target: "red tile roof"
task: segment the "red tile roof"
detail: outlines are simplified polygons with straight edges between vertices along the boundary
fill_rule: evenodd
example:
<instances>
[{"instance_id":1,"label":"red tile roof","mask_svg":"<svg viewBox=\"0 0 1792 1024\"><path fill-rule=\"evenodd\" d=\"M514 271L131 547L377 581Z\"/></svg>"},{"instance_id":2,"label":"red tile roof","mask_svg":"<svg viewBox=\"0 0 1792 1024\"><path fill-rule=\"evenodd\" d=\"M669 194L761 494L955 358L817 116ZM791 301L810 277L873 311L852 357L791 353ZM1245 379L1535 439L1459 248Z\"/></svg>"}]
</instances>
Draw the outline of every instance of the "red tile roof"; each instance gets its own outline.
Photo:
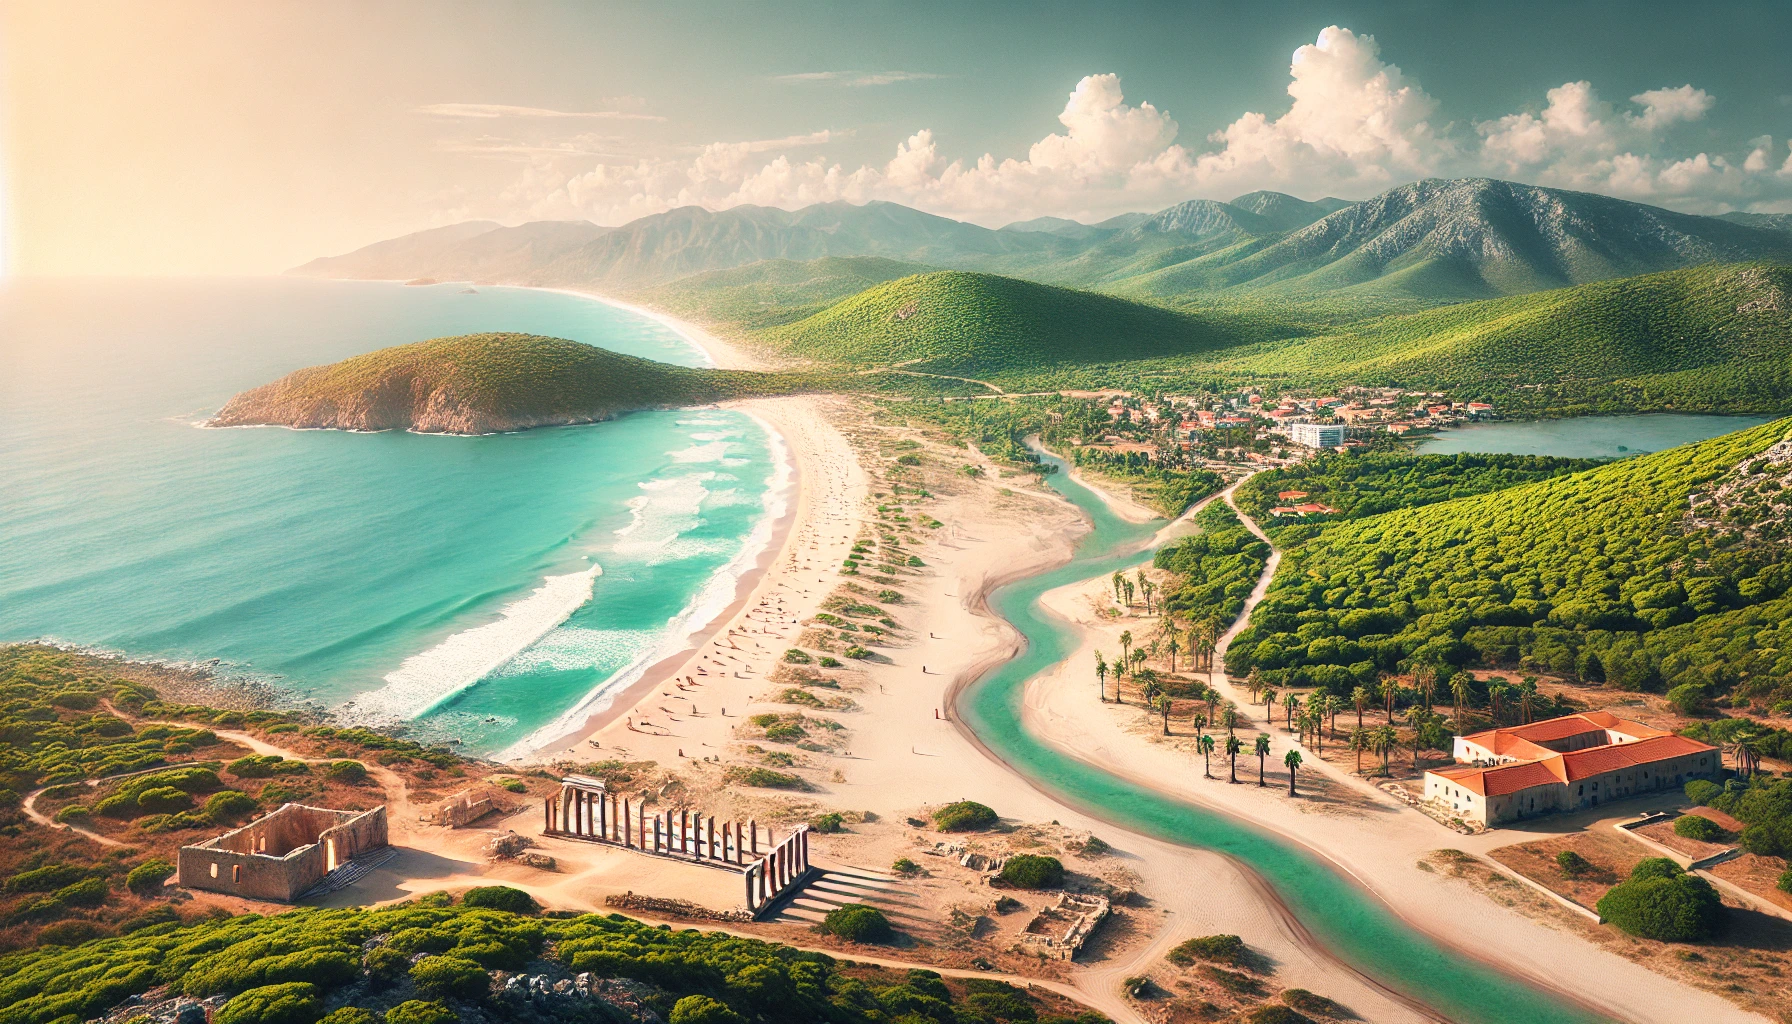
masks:
<instances>
[{"instance_id":1,"label":"red tile roof","mask_svg":"<svg viewBox=\"0 0 1792 1024\"><path fill-rule=\"evenodd\" d=\"M1684 737L1668 734L1634 742L1595 747L1567 753L1561 756L1567 781L1575 781L1596 775L1705 751L1716 751L1715 747Z\"/></svg>"},{"instance_id":2,"label":"red tile roof","mask_svg":"<svg viewBox=\"0 0 1792 1024\"><path fill-rule=\"evenodd\" d=\"M1563 781L1550 768L1547 761L1537 761L1486 767L1447 768L1431 772L1450 780L1462 787L1482 796L1501 796L1542 785L1559 784Z\"/></svg>"}]
</instances>

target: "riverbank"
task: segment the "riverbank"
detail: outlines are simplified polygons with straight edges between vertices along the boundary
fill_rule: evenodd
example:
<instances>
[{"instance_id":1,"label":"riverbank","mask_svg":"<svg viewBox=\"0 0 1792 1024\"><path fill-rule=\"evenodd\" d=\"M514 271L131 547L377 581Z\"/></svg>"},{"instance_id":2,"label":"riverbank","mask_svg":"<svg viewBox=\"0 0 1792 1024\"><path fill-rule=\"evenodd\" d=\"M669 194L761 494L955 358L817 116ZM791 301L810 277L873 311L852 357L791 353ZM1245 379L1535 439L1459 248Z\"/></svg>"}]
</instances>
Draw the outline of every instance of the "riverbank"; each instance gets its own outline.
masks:
<instances>
[{"instance_id":1,"label":"riverbank","mask_svg":"<svg viewBox=\"0 0 1792 1024\"><path fill-rule=\"evenodd\" d=\"M1022 713L1026 730L1061 753L1163 795L1224 813L1269 831L1331 863L1411 925L1457 951L1626 1020L1657 1022L1760 1019L1717 997L1642 968L1581 938L1573 921L1552 919L1549 903L1515 914L1513 904L1530 896L1521 889L1498 900L1481 898L1434 863L1440 851L1481 848L1360 780L1350 778L1313 756L1278 724L1265 724L1263 709L1217 672L1212 683L1237 705L1246 721L1237 729L1244 748L1235 785L1221 727L1210 778L1203 770L1190 713L1206 713L1205 705L1178 709L1167 736L1161 719L1132 704L1103 703L1090 672L1095 650L1118 651L1118 632L1128 629L1143 641L1157 625L1156 617L1129 614L1114 619L1105 579L1075 582L1044 594L1043 606L1071 626L1076 636L1074 654L1027 684ZM1306 755L1296 780L1299 797L1290 798L1283 756L1291 749ZM1261 787L1253 747L1259 734L1271 739ZM1246 619L1276 567L1271 563L1240 621Z\"/></svg>"}]
</instances>

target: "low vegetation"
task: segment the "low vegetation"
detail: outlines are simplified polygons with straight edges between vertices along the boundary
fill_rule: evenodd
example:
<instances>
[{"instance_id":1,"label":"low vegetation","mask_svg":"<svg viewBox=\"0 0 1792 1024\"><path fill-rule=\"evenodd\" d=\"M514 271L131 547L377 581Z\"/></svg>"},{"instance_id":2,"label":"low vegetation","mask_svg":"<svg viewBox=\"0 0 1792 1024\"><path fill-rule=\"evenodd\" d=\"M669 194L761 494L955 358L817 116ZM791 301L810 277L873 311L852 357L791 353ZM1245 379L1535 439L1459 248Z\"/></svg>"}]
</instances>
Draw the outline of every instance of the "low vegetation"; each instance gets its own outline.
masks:
<instances>
[{"instance_id":1,"label":"low vegetation","mask_svg":"<svg viewBox=\"0 0 1792 1024\"><path fill-rule=\"evenodd\" d=\"M987 829L996 824L998 817L995 811L985 805L974 801L964 800L949 804L932 813L935 826L941 832L979 831Z\"/></svg>"},{"instance_id":2,"label":"low vegetation","mask_svg":"<svg viewBox=\"0 0 1792 1024\"><path fill-rule=\"evenodd\" d=\"M1240 507L1260 523L1287 527L1288 521L1278 522L1270 516L1271 508L1306 502L1326 505L1337 512L1294 520L1297 525L1358 518L1491 492L1598 467L1601 461L1526 455L1469 453L1449 455L1420 455L1407 452L1371 452L1359 454L1324 454L1295 465L1255 475L1240 484L1236 494ZM1305 498L1284 500L1277 495L1289 491L1305 492Z\"/></svg>"},{"instance_id":3,"label":"low vegetation","mask_svg":"<svg viewBox=\"0 0 1792 1024\"><path fill-rule=\"evenodd\" d=\"M1153 565L1174 575L1164 589L1162 604L1165 614L1192 624L1209 623L1215 637L1237 619L1264 569L1271 547L1246 529L1229 506L1216 499L1195 516L1201 532L1158 550Z\"/></svg>"},{"instance_id":4,"label":"low vegetation","mask_svg":"<svg viewBox=\"0 0 1792 1024\"><path fill-rule=\"evenodd\" d=\"M1009 885L1024 889L1034 890L1055 888L1062 885L1065 873L1061 862L1055 857L1031 854L1018 854L1007 858L999 874L1000 880Z\"/></svg>"},{"instance_id":5,"label":"low vegetation","mask_svg":"<svg viewBox=\"0 0 1792 1024\"><path fill-rule=\"evenodd\" d=\"M1638 863L1627 880L1614 887L1596 903L1599 914L1621 930L1636 936L1664 941L1685 942L1709 938L1722 927L1724 910L1718 895L1708 881L1687 873L1668 858L1649 858Z\"/></svg>"}]
</instances>

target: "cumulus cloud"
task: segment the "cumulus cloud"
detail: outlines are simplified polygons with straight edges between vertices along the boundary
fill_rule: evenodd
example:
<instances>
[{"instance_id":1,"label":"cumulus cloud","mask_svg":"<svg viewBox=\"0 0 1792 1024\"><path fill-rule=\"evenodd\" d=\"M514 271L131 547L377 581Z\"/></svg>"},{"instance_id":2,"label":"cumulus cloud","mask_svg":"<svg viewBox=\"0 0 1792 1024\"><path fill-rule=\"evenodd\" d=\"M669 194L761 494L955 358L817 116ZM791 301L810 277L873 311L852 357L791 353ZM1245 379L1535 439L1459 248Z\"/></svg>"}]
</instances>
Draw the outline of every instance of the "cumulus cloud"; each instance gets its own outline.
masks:
<instances>
[{"instance_id":1,"label":"cumulus cloud","mask_svg":"<svg viewBox=\"0 0 1792 1024\"><path fill-rule=\"evenodd\" d=\"M747 202L793 208L820 201L886 199L989 225L1046 214L1092 219L1201 197L1225 199L1253 189L1272 188L1304 196L1363 197L1426 176L1489 175L1703 209L1770 206L1792 196L1792 153L1782 162L1772 137L1760 136L1732 154L1673 151L1672 139L1711 110L1716 98L1690 84L1638 92L1621 108L1601 98L1591 82L1574 81L1547 90L1539 107L1459 128L1441 113L1438 102L1382 55L1374 37L1333 25L1293 52L1289 65L1288 103L1281 113L1245 112L1195 142L1179 141L1181 128L1169 112L1147 101L1129 102L1118 74L1088 74L1071 89L1057 118L1061 127L1030 145L1024 156L953 158L933 131L922 127L897 143L888 161L849 167L813 151L841 137L836 130L754 142L716 142L685 153L661 153L554 172L538 163L524 176L533 192L530 215L580 216L610 224L688 204L719 209ZM778 76L783 82L874 85L930 76L921 73L827 71ZM425 111L459 117L595 117L477 104L442 104Z\"/></svg>"}]
</instances>

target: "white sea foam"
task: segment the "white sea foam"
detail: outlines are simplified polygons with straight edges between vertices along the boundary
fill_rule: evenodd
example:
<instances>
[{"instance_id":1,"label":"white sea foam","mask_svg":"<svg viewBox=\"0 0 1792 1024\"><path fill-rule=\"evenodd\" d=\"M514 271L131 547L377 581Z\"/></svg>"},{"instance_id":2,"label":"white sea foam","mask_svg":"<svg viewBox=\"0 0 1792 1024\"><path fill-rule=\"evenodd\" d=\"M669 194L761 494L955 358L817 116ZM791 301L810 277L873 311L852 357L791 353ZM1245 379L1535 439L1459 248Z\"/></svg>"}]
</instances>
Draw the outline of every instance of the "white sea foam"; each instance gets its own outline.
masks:
<instances>
[{"instance_id":1,"label":"white sea foam","mask_svg":"<svg viewBox=\"0 0 1792 1024\"><path fill-rule=\"evenodd\" d=\"M707 472L642 482L639 486L644 492L628 502L631 515L630 523L614 532L618 538L611 549L618 557L652 562L685 532L701 524L701 508L709 492L703 484L711 477Z\"/></svg>"},{"instance_id":2,"label":"white sea foam","mask_svg":"<svg viewBox=\"0 0 1792 1024\"><path fill-rule=\"evenodd\" d=\"M773 467L764 496L765 515L760 518L733 559L715 574L679 613L670 619L657 644L653 644L551 722L493 756L500 761L521 757L572 731L587 718L610 707L616 695L641 678L649 667L685 647L693 636L705 629L733 603L743 579L770 545L776 524L788 513L795 468L782 435L759 417L754 416L768 437L773 456Z\"/></svg>"},{"instance_id":3,"label":"white sea foam","mask_svg":"<svg viewBox=\"0 0 1792 1024\"><path fill-rule=\"evenodd\" d=\"M684 464L714 462L725 462L730 445L724 441L713 441L706 443L693 445L682 450L668 453L673 462Z\"/></svg>"},{"instance_id":4,"label":"white sea foam","mask_svg":"<svg viewBox=\"0 0 1792 1024\"><path fill-rule=\"evenodd\" d=\"M399 668L385 676L385 686L355 698L341 709L343 717L353 720L376 721L408 720L424 714L491 673L565 621L591 598L595 580L603 570L595 565L587 571L547 577L531 594L503 608L497 620L453 634L432 648L406 659Z\"/></svg>"}]
</instances>

